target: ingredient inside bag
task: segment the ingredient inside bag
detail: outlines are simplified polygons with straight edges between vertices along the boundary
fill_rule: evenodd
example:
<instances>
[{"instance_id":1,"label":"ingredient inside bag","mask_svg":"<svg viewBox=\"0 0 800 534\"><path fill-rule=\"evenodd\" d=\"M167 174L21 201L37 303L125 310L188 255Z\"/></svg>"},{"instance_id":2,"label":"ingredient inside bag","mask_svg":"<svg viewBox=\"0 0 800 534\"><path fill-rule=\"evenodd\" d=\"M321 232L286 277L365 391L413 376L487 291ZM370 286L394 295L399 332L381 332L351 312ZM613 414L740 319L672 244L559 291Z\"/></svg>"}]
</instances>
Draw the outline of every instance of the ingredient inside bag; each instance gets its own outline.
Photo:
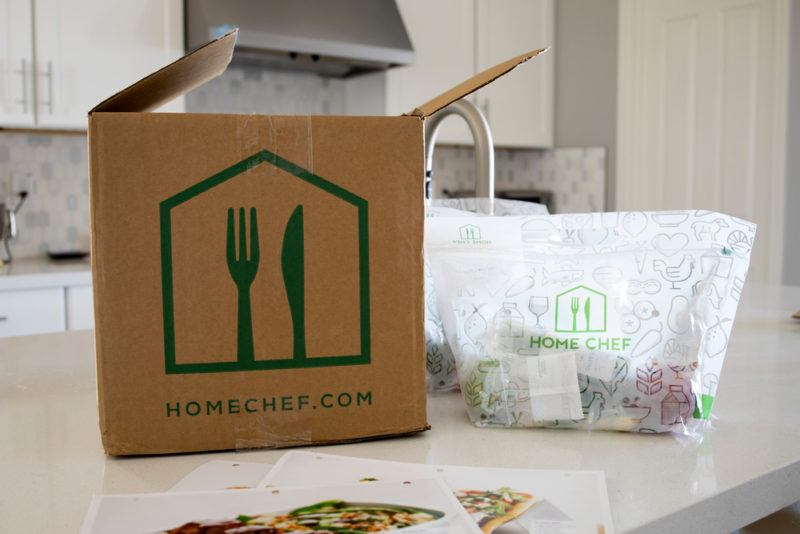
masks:
<instances>
[{"instance_id":1,"label":"ingredient inside bag","mask_svg":"<svg viewBox=\"0 0 800 534\"><path fill-rule=\"evenodd\" d=\"M440 316L428 259L426 255L424 259L425 321L426 349L426 364L428 380L428 390L433 391L446 391L458 388L458 378L456 372L455 359L447 343ZM450 199L431 199L426 207L426 218L445 217L490 217L484 214L493 210L494 216L532 215L547 214L546 206L540 204L515 200L479 198L452 198Z\"/></svg>"},{"instance_id":2,"label":"ingredient inside bag","mask_svg":"<svg viewBox=\"0 0 800 534\"><path fill-rule=\"evenodd\" d=\"M708 211L673 211L581 214L491 218L433 218L426 220L426 244L445 333L455 355L460 386L471 420L479 426L546 427L694 433L709 416L747 269L755 232L754 223Z\"/></svg>"}]
</instances>

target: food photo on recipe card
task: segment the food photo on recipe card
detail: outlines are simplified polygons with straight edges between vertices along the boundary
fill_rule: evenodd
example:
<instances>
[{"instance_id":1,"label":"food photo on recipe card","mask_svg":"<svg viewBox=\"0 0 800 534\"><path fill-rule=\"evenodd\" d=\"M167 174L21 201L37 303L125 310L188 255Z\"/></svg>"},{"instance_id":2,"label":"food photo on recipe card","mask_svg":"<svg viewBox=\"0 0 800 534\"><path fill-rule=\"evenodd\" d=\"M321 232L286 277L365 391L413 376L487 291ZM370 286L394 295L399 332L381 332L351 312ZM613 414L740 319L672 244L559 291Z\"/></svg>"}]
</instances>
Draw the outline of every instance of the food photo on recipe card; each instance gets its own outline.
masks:
<instances>
[{"instance_id":1,"label":"food photo on recipe card","mask_svg":"<svg viewBox=\"0 0 800 534\"><path fill-rule=\"evenodd\" d=\"M316 534L375 532L401 529L405 532L422 532L434 534L481 533L465 514L440 477L412 480L305 487L294 486L232 491L188 492L96 496L91 503L81 534L214 534L226 532L261 532Z\"/></svg>"},{"instance_id":2,"label":"food photo on recipe card","mask_svg":"<svg viewBox=\"0 0 800 534\"><path fill-rule=\"evenodd\" d=\"M259 486L265 489L296 485L363 484L370 487L373 483L439 476L450 489L473 520L484 534L523 534L527 533L562 534L610 534L614 533L604 473L600 471L572 471L490 468L406 463L339 456L302 451L289 451L278 461Z\"/></svg>"}]
</instances>

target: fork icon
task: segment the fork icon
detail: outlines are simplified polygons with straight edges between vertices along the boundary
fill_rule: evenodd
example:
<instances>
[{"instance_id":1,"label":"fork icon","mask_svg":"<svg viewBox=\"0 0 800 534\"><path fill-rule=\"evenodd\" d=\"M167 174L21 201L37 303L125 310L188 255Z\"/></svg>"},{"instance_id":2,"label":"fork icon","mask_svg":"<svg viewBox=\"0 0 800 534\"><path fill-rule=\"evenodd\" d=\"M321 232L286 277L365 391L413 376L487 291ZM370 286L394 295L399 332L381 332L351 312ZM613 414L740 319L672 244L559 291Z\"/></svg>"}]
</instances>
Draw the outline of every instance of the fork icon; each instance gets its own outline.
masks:
<instances>
[{"instance_id":1,"label":"fork icon","mask_svg":"<svg viewBox=\"0 0 800 534\"><path fill-rule=\"evenodd\" d=\"M249 235L250 239L249 254L247 248L247 233L245 223L245 208L239 207L239 214L238 237L239 235L238 258L236 254L234 214L234 208L229 208L227 215L227 229L226 256L229 273L237 288L238 296L237 341L237 361L241 364L246 365L254 362L254 349L251 312L250 289L257 273L259 262L259 244L256 208L250 208L250 214Z\"/></svg>"},{"instance_id":2,"label":"fork icon","mask_svg":"<svg viewBox=\"0 0 800 534\"><path fill-rule=\"evenodd\" d=\"M577 297L572 297L571 300L572 324L572 331L575 332L577 331L577 315L580 308L580 299Z\"/></svg>"}]
</instances>

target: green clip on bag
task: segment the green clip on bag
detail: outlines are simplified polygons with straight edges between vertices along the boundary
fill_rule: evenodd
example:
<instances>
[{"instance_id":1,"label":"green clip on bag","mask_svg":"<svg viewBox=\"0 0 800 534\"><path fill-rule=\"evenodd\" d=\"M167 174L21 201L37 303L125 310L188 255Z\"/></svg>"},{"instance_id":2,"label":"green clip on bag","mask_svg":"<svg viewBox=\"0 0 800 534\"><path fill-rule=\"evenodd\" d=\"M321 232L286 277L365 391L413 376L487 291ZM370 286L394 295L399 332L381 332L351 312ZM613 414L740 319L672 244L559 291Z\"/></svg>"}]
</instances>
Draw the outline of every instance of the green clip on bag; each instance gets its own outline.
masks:
<instances>
[{"instance_id":1,"label":"green clip on bag","mask_svg":"<svg viewBox=\"0 0 800 534\"><path fill-rule=\"evenodd\" d=\"M748 266L755 233L754 223L710 211L675 211L671 212L632 212L484 218L471 217L427 218L426 245L445 333L456 359L459 382L472 421L479 426L547 427L693 433L709 415Z\"/></svg>"}]
</instances>

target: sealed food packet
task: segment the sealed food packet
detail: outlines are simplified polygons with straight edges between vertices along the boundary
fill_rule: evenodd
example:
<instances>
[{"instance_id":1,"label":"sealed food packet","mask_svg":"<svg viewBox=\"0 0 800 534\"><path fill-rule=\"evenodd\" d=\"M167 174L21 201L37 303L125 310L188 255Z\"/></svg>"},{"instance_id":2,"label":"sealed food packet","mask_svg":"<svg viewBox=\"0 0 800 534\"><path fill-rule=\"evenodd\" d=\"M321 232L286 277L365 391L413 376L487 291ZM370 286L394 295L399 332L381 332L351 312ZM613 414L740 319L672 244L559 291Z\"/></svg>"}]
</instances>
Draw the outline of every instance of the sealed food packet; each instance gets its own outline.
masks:
<instances>
[{"instance_id":1,"label":"sealed food packet","mask_svg":"<svg viewBox=\"0 0 800 534\"><path fill-rule=\"evenodd\" d=\"M456 358L459 381L470 418L478 426L551 427L695 434L709 417L737 307L746 276L756 228L752 222L709 211L696 211L598 213L486 218L471 217L426 219L426 245L445 333Z\"/></svg>"},{"instance_id":2,"label":"sealed food packet","mask_svg":"<svg viewBox=\"0 0 800 534\"><path fill-rule=\"evenodd\" d=\"M438 308L429 262L426 255L424 262L425 322L426 350L426 365L429 391L446 391L456 389L458 385L454 356L447 342ZM471 198L451 198L447 199L430 199L425 212L426 218L450 217L491 217L485 213L493 211L493 216L513 216L547 214L547 208L543 205L535 203L505 199ZM489 209L491 203L493 210Z\"/></svg>"}]
</instances>

